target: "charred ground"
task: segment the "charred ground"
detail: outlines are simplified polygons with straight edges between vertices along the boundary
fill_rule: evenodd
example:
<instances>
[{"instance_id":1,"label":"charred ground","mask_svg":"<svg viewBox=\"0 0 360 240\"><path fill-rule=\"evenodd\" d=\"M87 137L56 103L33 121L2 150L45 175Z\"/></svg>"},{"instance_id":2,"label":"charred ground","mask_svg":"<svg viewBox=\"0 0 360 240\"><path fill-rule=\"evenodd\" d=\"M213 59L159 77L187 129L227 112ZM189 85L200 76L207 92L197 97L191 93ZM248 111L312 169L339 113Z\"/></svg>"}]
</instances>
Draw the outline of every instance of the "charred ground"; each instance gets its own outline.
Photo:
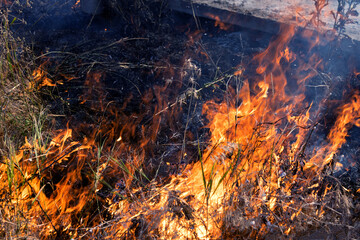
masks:
<instances>
[{"instance_id":1,"label":"charred ground","mask_svg":"<svg viewBox=\"0 0 360 240\"><path fill-rule=\"evenodd\" d=\"M37 57L35 62L46 73L38 83L40 96L48 111L48 129L73 129L73 139L79 141L91 135L98 147L110 152L115 141L123 141L129 146L119 157L125 159L140 145L145 156L140 171L135 171L132 184L126 183L126 171L120 167L104 169L103 185L85 206L83 210L71 217L71 223L79 228L79 235L88 236L79 219L87 215L87 227L95 227L103 217L109 225L113 217L107 208L112 204L150 194L153 190L150 182L168 183L172 175L179 175L191 163L200 161L199 149L205 149L208 144L209 131L206 127L208 122L202 115L202 105L209 100L219 102L232 97L231 89L239 89L245 82L232 76L235 70L243 70L243 79L249 79L253 93L257 90L251 80L259 77L253 57L266 49L270 42L278 36L232 25L225 31L221 29L211 20L172 11L161 1L120 1L120 5L113 6L118 2L108 1L103 16L88 16L73 8L73 2L56 2L53 6L44 1L33 1L31 9L17 4L12 10L13 14L27 23L15 22L13 29L14 33L25 38L26 45L30 46ZM325 62L323 68L310 70L317 73L308 81L305 94L307 102L321 106L319 111L315 112L314 123L301 156L305 161L321 142L327 141L326 137L336 121L337 109L359 89L360 75L353 72L360 67L360 58L353 52L360 52L359 44L348 39L330 39L323 35L326 44L312 49L311 39L304 39L300 31L290 43L291 49L305 61L316 51ZM320 197L328 186L334 186L334 198L347 194L345 188L353 195L348 213L339 206L342 200L336 202L340 220L344 225L354 227L337 231L338 236L356 236L356 230L359 226L357 216L359 212L359 156L358 127L353 127L350 131L348 141L334 160L344 164L344 168L338 171L331 165L319 174L330 174L316 188ZM43 170L42 183L46 197L53 198L64 175L83 164L77 157L77 153L73 152L63 161L58 161L59 155L54 154L53 162ZM254 237L255 225L270 224L265 216L247 220L240 213L226 216L232 218L221 227L223 238L245 238ZM125 238L159 236L151 233L147 217L140 216L133 219ZM72 183L72 191L76 194L93 186L93 164L79 170L79 180ZM174 216L192 219L192 208L180 200L177 192L172 192L170 198L175 200L168 204ZM70 238L72 232L61 225L51 236L63 239ZM326 231L316 229L327 229L326 219L313 223L315 234L327 236ZM298 86L289 70L287 93L297 92ZM284 231L269 225L273 232L258 236L275 238ZM231 203L244 210L245 198L235 196ZM296 69L302 60L282 63L283 67ZM40 86L45 77L51 79L54 86ZM296 234L301 235L313 224L304 224ZM294 174L302 167L284 166L284 171L293 168ZM302 186L293 186L293 192L298 194ZM105 236L104 231L98 230L97 237ZM77 205L77 201L68 203L69 208ZM237 186L234 191L243 191L242 187ZM90 152L98 150L92 145ZM131 192L130 186L138 189Z\"/></svg>"}]
</instances>

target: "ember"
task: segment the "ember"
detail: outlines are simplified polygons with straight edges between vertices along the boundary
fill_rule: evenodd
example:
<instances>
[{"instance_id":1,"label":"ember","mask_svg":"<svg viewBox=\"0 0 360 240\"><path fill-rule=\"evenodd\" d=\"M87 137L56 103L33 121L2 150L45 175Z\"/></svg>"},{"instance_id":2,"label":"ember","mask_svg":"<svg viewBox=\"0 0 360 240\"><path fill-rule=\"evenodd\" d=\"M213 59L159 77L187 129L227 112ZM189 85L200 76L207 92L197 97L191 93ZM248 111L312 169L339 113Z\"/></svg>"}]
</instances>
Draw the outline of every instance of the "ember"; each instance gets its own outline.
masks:
<instances>
[{"instance_id":1,"label":"ember","mask_svg":"<svg viewBox=\"0 0 360 240\"><path fill-rule=\"evenodd\" d=\"M102 24L103 18L93 16L87 26L94 24L104 35L99 38L90 32L87 36L96 40L110 38L99 44L94 42L92 46L78 44L61 50L51 49L40 57L41 63L31 73L30 91L36 90L49 106L49 139L45 139L40 125L35 125L34 135L25 136L24 145L3 155L0 164L0 194L3 219L0 226L0 236L9 239L15 237L49 239L257 239L312 238L311 234L359 237L359 204L360 182L348 184L341 179L353 169L358 169L359 141L353 140L352 152L346 153L341 147L349 145L347 140L357 138L350 134L360 128L360 103L358 57L351 55L354 66L348 66L349 72L340 74L328 59L333 58L329 49L345 41L322 31L320 22L321 12L327 5L326 1L315 1L316 18L311 18L305 24L303 18L297 25L279 24L279 32L272 36L265 34L264 39L272 38L265 49L263 43L255 43L262 33L222 22L222 18L211 13L205 14L214 21L167 10L168 16L162 15L163 5L153 1L135 1L133 12L122 15L120 29ZM160 13L149 12L145 17L142 12L154 3ZM104 5L104 11L115 2L108 0ZM66 7L76 10L79 1ZM173 32L171 24L175 23L178 32ZM184 22L184 16L190 19Z\"/></svg>"}]
</instances>

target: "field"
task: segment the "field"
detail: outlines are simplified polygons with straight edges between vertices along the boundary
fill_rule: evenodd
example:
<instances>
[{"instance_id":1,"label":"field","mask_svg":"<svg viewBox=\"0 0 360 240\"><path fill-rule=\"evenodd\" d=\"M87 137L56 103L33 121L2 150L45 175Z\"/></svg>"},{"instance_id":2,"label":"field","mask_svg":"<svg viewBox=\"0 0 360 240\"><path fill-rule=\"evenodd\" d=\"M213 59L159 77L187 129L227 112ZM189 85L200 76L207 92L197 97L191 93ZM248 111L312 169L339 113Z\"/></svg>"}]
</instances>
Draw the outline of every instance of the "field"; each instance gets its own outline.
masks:
<instances>
[{"instance_id":1,"label":"field","mask_svg":"<svg viewBox=\"0 0 360 240\"><path fill-rule=\"evenodd\" d=\"M104 15L92 17L81 12L76 2L58 1L51 5L41 0L31 2L2 2L0 40L0 238L10 239L327 239L331 238L358 239L360 230L360 150L360 74L359 43L337 33L330 35L311 29L279 24L276 35L173 11L163 1L106 1Z\"/></svg>"}]
</instances>

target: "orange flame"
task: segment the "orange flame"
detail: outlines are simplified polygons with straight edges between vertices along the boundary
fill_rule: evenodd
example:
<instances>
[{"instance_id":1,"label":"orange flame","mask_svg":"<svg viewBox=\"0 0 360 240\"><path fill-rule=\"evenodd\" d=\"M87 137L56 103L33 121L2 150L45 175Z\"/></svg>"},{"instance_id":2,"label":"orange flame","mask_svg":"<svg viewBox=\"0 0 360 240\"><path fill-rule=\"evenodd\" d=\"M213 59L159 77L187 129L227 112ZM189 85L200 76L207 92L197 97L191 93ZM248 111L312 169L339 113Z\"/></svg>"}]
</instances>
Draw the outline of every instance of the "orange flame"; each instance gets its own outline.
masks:
<instances>
[{"instance_id":1,"label":"orange flame","mask_svg":"<svg viewBox=\"0 0 360 240\"><path fill-rule=\"evenodd\" d=\"M72 6L72 9L76 9L80 7L80 0L75 1L77 2Z\"/></svg>"},{"instance_id":2,"label":"orange flame","mask_svg":"<svg viewBox=\"0 0 360 240\"><path fill-rule=\"evenodd\" d=\"M29 89L35 89L33 88L40 89L46 86L53 87L57 85L55 84L59 84L62 85L64 81L60 80L56 82L56 83L47 76L48 74L44 69L49 62L49 60L46 60L45 62L41 64L38 68L34 70L32 74L33 80L30 82Z\"/></svg>"},{"instance_id":3,"label":"orange flame","mask_svg":"<svg viewBox=\"0 0 360 240\"><path fill-rule=\"evenodd\" d=\"M210 13L208 13L207 16L215 20L215 27L219 27L222 30L226 31L230 29L232 25L224 23L220 18L219 16L214 15Z\"/></svg>"},{"instance_id":4,"label":"orange flame","mask_svg":"<svg viewBox=\"0 0 360 240\"><path fill-rule=\"evenodd\" d=\"M282 26L282 32L265 51L254 57L252 63L257 65L256 74L245 80L243 68L238 70L231 76L241 81L241 88L229 90L229 98L220 103L214 99L203 104L202 112L209 121L206 127L210 133L209 145L203 150L199 143L198 161L187 166L181 174L171 176L166 183L150 179L144 172L145 166L155 154L153 149L164 126L176 134L175 122L181 107L169 106L170 79L163 87L156 86L143 94L138 113L125 113L127 102L120 109L106 102L106 95L103 91L102 73L89 73L84 84L86 88L79 100L102 113L102 118L94 126L84 123L76 128L57 131L48 145L26 139L23 148L11 158L5 158L0 168L0 179L8 179L7 185L1 187L9 189L9 197L15 206L29 213L28 218L32 228L42 225L41 237L52 238L64 232L72 232L73 237L80 237L82 226L94 227L90 231L84 230L89 237L104 232L114 238L145 238L149 236L165 239L208 239L223 238L238 236L250 238L260 238L268 234L268 229L276 223L281 234L290 235L297 231L291 222L310 213L319 217L324 214L324 209L315 207L312 203L320 201L332 190L328 185L320 193L321 183L318 177L313 178L334 160L340 148L345 142L349 130L353 125L360 126L360 97L357 93L338 110L338 117L328 136L328 141L305 157L307 140L314 127L313 104L305 102L305 82L316 74L308 69L321 68L322 62L314 54L306 64L288 46L297 29L291 26ZM38 87L55 85L39 67L33 75ZM301 63L295 75L294 83L288 77L291 63L296 61ZM189 45L201 37L201 31L189 36ZM188 59L184 64L183 69L195 68ZM85 137L73 136L74 132L85 133ZM182 158L187 153L181 152L177 157ZM174 75L174 69L168 68L169 73ZM301 198L297 197L304 192L308 192ZM228 219L237 219L236 224ZM296 84L296 90L290 85ZM8 207L6 214L11 214Z\"/></svg>"},{"instance_id":5,"label":"orange flame","mask_svg":"<svg viewBox=\"0 0 360 240\"><path fill-rule=\"evenodd\" d=\"M56 86L56 84L52 82L52 80L47 77L46 76L45 72L39 67L38 69L34 70L33 74L32 74L34 78L35 84L37 84L37 88L39 89L45 86ZM32 86L31 86L29 87L34 87Z\"/></svg>"}]
</instances>

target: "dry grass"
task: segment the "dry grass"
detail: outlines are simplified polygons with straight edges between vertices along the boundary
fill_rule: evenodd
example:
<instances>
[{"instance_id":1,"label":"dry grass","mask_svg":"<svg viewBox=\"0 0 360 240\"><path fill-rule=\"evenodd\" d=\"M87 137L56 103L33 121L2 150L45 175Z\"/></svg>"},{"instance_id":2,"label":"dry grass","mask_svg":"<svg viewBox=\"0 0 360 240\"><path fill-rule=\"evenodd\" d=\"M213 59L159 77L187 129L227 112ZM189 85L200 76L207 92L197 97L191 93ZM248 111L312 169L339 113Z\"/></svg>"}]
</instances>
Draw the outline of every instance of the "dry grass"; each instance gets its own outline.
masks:
<instances>
[{"instance_id":1,"label":"dry grass","mask_svg":"<svg viewBox=\"0 0 360 240\"><path fill-rule=\"evenodd\" d=\"M210 219L202 219L190 203L196 203L190 195L184 199L180 190L173 191L161 182L151 181L141 168L148 162L132 163L143 151L136 148L127 150L120 149L119 145L127 147L126 138L116 142L108 149L101 141L91 144L84 140L70 143L71 138L62 145L48 146L44 137L43 124L45 117L35 91L29 88L32 78L33 63L31 55L18 39L13 38L9 29L10 25L4 12L2 19L1 32L0 99L1 107L0 150L5 157L1 164L7 166L0 171L0 179L8 182L0 190L0 238L9 239L38 239L42 233L49 238L68 239L75 235L77 239L113 239L117 236L126 239L154 239L164 237L175 237L179 233L162 231L159 221L162 216L170 225L172 221L177 221L197 238L194 228L196 219L207 227L207 222L220 220L219 228L223 239L263 239L298 238L305 232L340 228L338 237L343 237L344 232L349 237L357 237L353 219L356 205L351 192L347 191L338 180L332 178L331 171L324 170L301 188L294 183L292 195L283 194L283 187L295 173L302 177L300 162L307 160L299 157L294 168L286 164L287 156L281 156L281 166L285 173L277 183L280 187L270 193L278 198L274 209L269 208L270 195L263 199L259 189L271 188L271 170L275 167L271 152L267 157L266 164L253 180L242 182L239 177L248 161L254 157L255 150L265 144L260 133L264 126L259 125L254 131L252 143L241 147L239 143L230 141L213 147L214 151L218 148L223 148L222 154L209 154L208 158L216 158L217 162L231 161L230 167L215 182L215 171L206 174L203 166L202 151L199 146L199 160L202 176L204 197L199 209L208 210L209 199L225 181L233 183L224 196L222 206L226 211L218 215L205 214ZM51 214L45 211L42 207L45 202L50 205L58 193L52 175L57 170L66 176L76 171L78 179L63 180L62 185L68 189L64 198L78 200L80 195L71 196L72 192L86 193L86 204L80 212L69 217L72 224L69 229L60 219L50 220ZM188 90L154 115L159 115L188 100L196 102L196 95L203 89L195 89L195 83ZM28 147L22 158L15 156L25 136L29 136L29 142L34 147ZM202 87L207 88L221 81L228 82L236 76L224 76ZM37 215L33 219L41 219L41 225L33 226L27 221L35 211ZM24 208L24 204L17 204L23 200L21 195L26 189L33 192L25 196L28 208ZM52 215L56 217L61 214L69 216L60 206ZM53 188L48 196L42 196L44 188L49 186ZM160 208L154 208L162 198L167 200ZM107 196L99 194L106 186L110 192ZM188 68L191 77L197 76L195 69ZM110 142L119 136L106 136L102 136ZM272 149L280 152L281 142ZM54 235L47 235L47 229L53 230ZM290 226L294 229L286 235L285 232ZM328 185L331 189L327 194L323 194ZM279 132L291 132L292 128L288 128ZM39 188L36 190L30 186L31 182ZM304 150L300 149L297 155L302 156ZM114 154L116 145L120 154ZM97 220L93 225L90 216ZM190 109L187 115L187 124L190 114ZM128 206L123 212L122 205ZM48 201L40 202L40 197ZM185 136L181 144L186 143ZM37 159L32 163L28 159ZM48 184L39 180L48 180ZM34 183L38 178L40 183ZM135 4L143 2L139 0Z\"/></svg>"},{"instance_id":2,"label":"dry grass","mask_svg":"<svg viewBox=\"0 0 360 240\"><path fill-rule=\"evenodd\" d=\"M30 50L23 45L23 40L14 36L10 29L13 22L9 22L9 16L7 10L0 10L0 105L1 109L0 116L0 162L2 166L1 175L1 180L4 184L0 192L0 201L1 205L0 218L0 239L13 239L19 237L31 239L32 234L27 229L26 212L10 197L13 191L18 191L18 187L22 180L16 177L16 173L19 169L17 163L16 154L21 145L23 145L27 136L30 139L37 139L36 141L40 142L46 134L44 134L43 127L45 116L41 102L31 84L33 78L32 73L34 69L33 57Z\"/></svg>"},{"instance_id":3,"label":"dry grass","mask_svg":"<svg viewBox=\"0 0 360 240\"><path fill-rule=\"evenodd\" d=\"M0 14L0 74L0 105L1 109L0 116L0 150L4 155L4 149L6 152L7 147L10 142L16 147L20 146L23 142L25 137L33 131L34 124L34 120L37 120L42 108L39 100L34 89L31 89L32 73L34 67L33 58L29 49L25 47L22 40L13 36L10 29L12 23L9 20L7 12L3 11Z\"/></svg>"}]
</instances>

